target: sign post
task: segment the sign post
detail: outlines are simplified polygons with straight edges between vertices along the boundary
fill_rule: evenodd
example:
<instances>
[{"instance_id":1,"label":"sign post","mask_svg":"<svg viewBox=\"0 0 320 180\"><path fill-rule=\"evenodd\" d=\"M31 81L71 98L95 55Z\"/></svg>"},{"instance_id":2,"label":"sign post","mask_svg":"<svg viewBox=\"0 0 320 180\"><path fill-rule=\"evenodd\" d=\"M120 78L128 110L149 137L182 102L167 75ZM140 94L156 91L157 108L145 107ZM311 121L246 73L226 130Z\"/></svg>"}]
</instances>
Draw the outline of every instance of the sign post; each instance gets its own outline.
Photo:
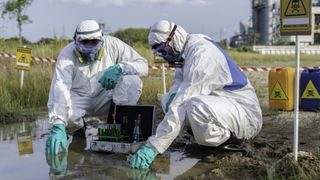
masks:
<instances>
[{"instance_id":1,"label":"sign post","mask_svg":"<svg viewBox=\"0 0 320 180\"><path fill-rule=\"evenodd\" d=\"M165 67L165 63L167 63L165 60L156 56L154 57L154 61L155 63L159 63L161 64L162 76L163 93L164 94L166 94L166 78Z\"/></svg>"},{"instance_id":2,"label":"sign post","mask_svg":"<svg viewBox=\"0 0 320 180\"><path fill-rule=\"evenodd\" d=\"M299 119L299 95L300 77L300 44L299 37L300 36L296 35L296 46L295 53L296 61L296 65L295 70L296 68L295 75L295 81L294 100L294 126L293 149L294 157L297 162L298 158L298 145Z\"/></svg>"},{"instance_id":3,"label":"sign post","mask_svg":"<svg viewBox=\"0 0 320 180\"><path fill-rule=\"evenodd\" d=\"M300 72L300 44L299 35L311 35L311 0L281 0L280 6L281 12L281 16L280 35L296 35L296 46L295 51L296 65L295 78L294 113L294 126L293 149L294 157L297 162L298 158L298 141L299 119L299 94Z\"/></svg>"},{"instance_id":4,"label":"sign post","mask_svg":"<svg viewBox=\"0 0 320 180\"><path fill-rule=\"evenodd\" d=\"M30 67L31 61L31 49L24 46L23 48L19 47L16 52L16 64L15 68L19 70L21 70L20 87L21 90L23 88L24 76L24 72L25 70L29 71L31 66Z\"/></svg>"},{"instance_id":5,"label":"sign post","mask_svg":"<svg viewBox=\"0 0 320 180\"><path fill-rule=\"evenodd\" d=\"M163 86L163 94L166 94L166 81L165 70L165 66L162 62L161 66L162 72Z\"/></svg>"}]
</instances>

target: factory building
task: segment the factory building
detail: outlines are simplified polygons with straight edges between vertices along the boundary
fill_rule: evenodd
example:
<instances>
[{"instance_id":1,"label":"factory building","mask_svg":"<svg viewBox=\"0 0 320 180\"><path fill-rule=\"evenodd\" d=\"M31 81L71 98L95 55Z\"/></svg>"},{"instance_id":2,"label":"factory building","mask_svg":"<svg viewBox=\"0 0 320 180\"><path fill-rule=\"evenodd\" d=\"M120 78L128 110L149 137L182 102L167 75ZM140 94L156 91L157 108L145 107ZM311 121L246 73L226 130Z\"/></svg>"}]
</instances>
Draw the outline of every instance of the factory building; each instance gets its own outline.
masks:
<instances>
[{"instance_id":1,"label":"factory building","mask_svg":"<svg viewBox=\"0 0 320 180\"><path fill-rule=\"evenodd\" d=\"M252 15L247 23L240 22L239 28L239 32L235 36L231 37L230 42L231 46L234 46L246 44L271 45L276 44L280 44L284 42L290 43L295 41L295 36L280 36L280 0L251 0L251 5ZM312 3L311 21L312 27L312 31L311 35L307 36L301 36L300 40L302 44L309 45L320 44L320 0L313 0ZM243 28L247 28L244 31Z\"/></svg>"}]
</instances>

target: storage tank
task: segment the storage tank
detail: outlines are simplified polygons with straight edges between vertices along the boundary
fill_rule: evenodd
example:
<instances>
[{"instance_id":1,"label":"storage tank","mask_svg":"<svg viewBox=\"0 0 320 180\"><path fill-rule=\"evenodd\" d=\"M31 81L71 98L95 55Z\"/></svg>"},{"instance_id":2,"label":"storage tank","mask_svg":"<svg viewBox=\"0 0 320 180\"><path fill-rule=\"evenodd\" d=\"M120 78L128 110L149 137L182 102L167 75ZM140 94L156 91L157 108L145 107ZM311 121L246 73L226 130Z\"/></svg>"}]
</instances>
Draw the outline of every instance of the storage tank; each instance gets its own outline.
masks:
<instances>
[{"instance_id":1,"label":"storage tank","mask_svg":"<svg viewBox=\"0 0 320 180\"><path fill-rule=\"evenodd\" d=\"M273 34L276 28L276 19L275 17L277 12L276 11L276 7L275 0L252 0L252 14L253 28L255 33L259 33L260 37L259 38L259 42L265 44L271 44L273 38Z\"/></svg>"}]
</instances>

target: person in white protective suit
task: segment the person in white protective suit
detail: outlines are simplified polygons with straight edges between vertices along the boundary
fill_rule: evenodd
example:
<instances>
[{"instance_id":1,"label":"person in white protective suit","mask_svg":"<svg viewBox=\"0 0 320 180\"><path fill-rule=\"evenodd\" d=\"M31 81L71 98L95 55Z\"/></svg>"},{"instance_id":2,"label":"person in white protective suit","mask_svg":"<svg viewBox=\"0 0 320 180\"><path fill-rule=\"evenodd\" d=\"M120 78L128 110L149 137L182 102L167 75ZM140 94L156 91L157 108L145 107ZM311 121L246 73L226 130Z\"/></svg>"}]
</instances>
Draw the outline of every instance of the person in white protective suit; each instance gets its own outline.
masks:
<instances>
[{"instance_id":1,"label":"person in white protective suit","mask_svg":"<svg viewBox=\"0 0 320 180\"><path fill-rule=\"evenodd\" d=\"M227 141L232 137L241 140L253 138L260 132L262 125L262 118L261 109L254 89L251 85L248 79L240 69L231 59L222 48L219 47L210 37L200 34L189 34L180 26L170 21L162 20L151 26L148 38L151 47L154 54L163 58L172 66L176 66L173 84L169 92L162 97L162 106L165 112L165 116L161 123L157 127L155 135L148 138L147 143L134 154L130 160L130 166L133 168L148 168L158 153L163 153L170 145L177 136L186 123L190 126L196 142L201 145L216 147L221 145Z\"/></svg>"},{"instance_id":2,"label":"person in white protective suit","mask_svg":"<svg viewBox=\"0 0 320 180\"><path fill-rule=\"evenodd\" d=\"M148 68L147 61L142 57L131 47L117 38L107 35L103 35L102 29L95 20L86 20L79 23L74 34L74 41L67 45L60 53L55 66L55 70L50 90L48 103L49 117L49 121L53 126L46 142L46 154L58 154L61 145L62 151L67 151L66 129L71 133L84 126L86 119L84 116L100 116L108 114L112 101L116 104L135 105L140 97L142 89L142 82L139 76L145 76L148 72Z\"/></svg>"}]
</instances>

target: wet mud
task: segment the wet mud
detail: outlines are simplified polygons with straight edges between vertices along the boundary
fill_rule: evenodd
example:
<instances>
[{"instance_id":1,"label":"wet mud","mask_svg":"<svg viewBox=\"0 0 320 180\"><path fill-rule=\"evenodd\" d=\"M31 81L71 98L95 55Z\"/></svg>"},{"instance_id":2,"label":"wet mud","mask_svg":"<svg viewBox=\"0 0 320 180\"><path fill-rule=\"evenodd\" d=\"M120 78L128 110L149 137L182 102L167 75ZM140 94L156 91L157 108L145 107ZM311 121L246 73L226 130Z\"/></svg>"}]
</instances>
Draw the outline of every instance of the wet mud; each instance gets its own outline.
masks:
<instances>
[{"instance_id":1,"label":"wet mud","mask_svg":"<svg viewBox=\"0 0 320 180\"><path fill-rule=\"evenodd\" d=\"M243 142L243 147L247 149L248 153L233 151L228 151L217 148L200 146L193 143L186 146L181 142L177 142L172 147L184 149L189 157L195 157L201 159L199 163L208 168L206 172L192 173L193 169L191 169L183 175L177 177L177 179L240 179L254 179L319 179L320 177L320 126L319 127L320 119L318 113L314 112L300 112L299 143L299 148L298 161L294 161L293 150L293 112L283 112L279 113L264 114L264 124L261 132L256 138ZM188 141L192 141L192 138L188 137Z\"/></svg>"}]
</instances>

